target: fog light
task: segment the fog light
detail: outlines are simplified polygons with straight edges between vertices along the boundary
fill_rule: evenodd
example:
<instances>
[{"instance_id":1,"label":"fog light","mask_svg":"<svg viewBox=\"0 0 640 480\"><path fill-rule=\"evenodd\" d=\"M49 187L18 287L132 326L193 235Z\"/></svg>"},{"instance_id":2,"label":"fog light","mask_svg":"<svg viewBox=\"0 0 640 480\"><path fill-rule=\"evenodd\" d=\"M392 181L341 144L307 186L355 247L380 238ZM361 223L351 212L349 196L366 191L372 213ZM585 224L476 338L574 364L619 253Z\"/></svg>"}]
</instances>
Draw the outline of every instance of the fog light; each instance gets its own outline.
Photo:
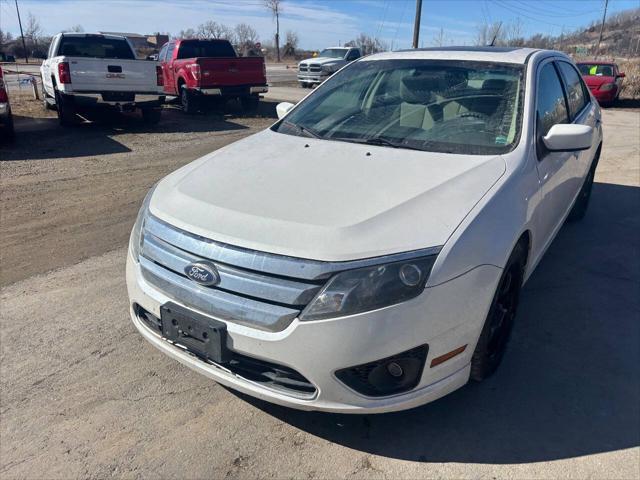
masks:
<instances>
[{"instance_id":1,"label":"fog light","mask_svg":"<svg viewBox=\"0 0 640 480\"><path fill-rule=\"evenodd\" d=\"M402 376L404 372L402 368L399 364L395 362L392 362L387 365L387 370L391 376L396 377L400 377Z\"/></svg>"},{"instance_id":2,"label":"fog light","mask_svg":"<svg viewBox=\"0 0 640 480\"><path fill-rule=\"evenodd\" d=\"M369 396L382 396L406 392L416 387L421 379L428 350L428 345L423 345L387 358L361 365L343 369L336 372L336 377L346 385L359 393Z\"/></svg>"}]
</instances>

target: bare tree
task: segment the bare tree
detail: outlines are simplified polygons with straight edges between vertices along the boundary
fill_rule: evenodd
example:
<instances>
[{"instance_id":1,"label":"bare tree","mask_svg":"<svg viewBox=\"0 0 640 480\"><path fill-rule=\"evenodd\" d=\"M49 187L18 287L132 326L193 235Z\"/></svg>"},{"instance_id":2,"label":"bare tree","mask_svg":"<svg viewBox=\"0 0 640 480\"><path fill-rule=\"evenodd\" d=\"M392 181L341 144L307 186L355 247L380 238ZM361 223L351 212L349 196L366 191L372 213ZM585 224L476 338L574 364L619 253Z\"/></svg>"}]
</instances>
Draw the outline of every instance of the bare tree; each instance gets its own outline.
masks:
<instances>
[{"instance_id":1,"label":"bare tree","mask_svg":"<svg viewBox=\"0 0 640 480\"><path fill-rule=\"evenodd\" d=\"M233 43L234 37L234 31L230 28L223 24L218 23L213 21L208 21L198 26L196 33L196 37L203 38L226 39Z\"/></svg>"},{"instance_id":2,"label":"bare tree","mask_svg":"<svg viewBox=\"0 0 640 480\"><path fill-rule=\"evenodd\" d=\"M363 55L367 55L378 52L387 50L388 48L387 44L380 39L376 37L372 37L362 32L358 37L345 43L345 46L358 47Z\"/></svg>"},{"instance_id":3,"label":"bare tree","mask_svg":"<svg viewBox=\"0 0 640 480\"><path fill-rule=\"evenodd\" d=\"M276 25L275 42L277 57L277 62L281 62L280 53L280 49L279 42L280 38L279 31L279 16L281 12L282 5L282 0L263 0L266 8L271 11L273 17L276 21Z\"/></svg>"},{"instance_id":4,"label":"bare tree","mask_svg":"<svg viewBox=\"0 0 640 480\"><path fill-rule=\"evenodd\" d=\"M181 30L178 35L179 38L186 39L190 39L195 38L197 37L197 33L193 28L189 28L185 30Z\"/></svg>"},{"instance_id":5,"label":"bare tree","mask_svg":"<svg viewBox=\"0 0 640 480\"><path fill-rule=\"evenodd\" d=\"M489 45L495 40L495 45L503 44L504 29L501 28L502 22L494 22L492 23L482 23L477 26L477 30L475 42L476 45L483 46Z\"/></svg>"},{"instance_id":6,"label":"bare tree","mask_svg":"<svg viewBox=\"0 0 640 480\"><path fill-rule=\"evenodd\" d=\"M235 37L238 47L242 48L247 47L253 47L259 41L259 37L257 31L247 23L241 23L235 26Z\"/></svg>"},{"instance_id":7,"label":"bare tree","mask_svg":"<svg viewBox=\"0 0 640 480\"><path fill-rule=\"evenodd\" d=\"M24 36L30 39L33 44L37 46L37 42L42 33L42 29L40 24L37 18L29 11L28 15L24 30Z\"/></svg>"},{"instance_id":8,"label":"bare tree","mask_svg":"<svg viewBox=\"0 0 640 480\"><path fill-rule=\"evenodd\" d=\"M288 30L286 33L286 43L290 48L294 49L294 50L298 48L299 42L299 38L298 33L294 31Z\"/></svg>"},{"instance_id":9,"label":"bare tree","mask_svg":"<svg viewBox=\"0 0 640 480\"><path fill-rule=\"evenodd\" d=\"M433 41L433 45L439 47L440 47L444 46L447 41L447 39L444 33L444 30L442 26L439 31L435 36Z\"/></svg>"},{"instance_id":10,"label":"bare tree","mask_svg":"<svg viewBox=\"0 0 640 480\"><path fill-rule=\"evenodd\" d=\"M0 29L0 47L2 47L8 44L13 41L13 37L10 32L5 32Z\"/></svg>"},{"instance_id":11,"label":"bare tree","mask_svg":"<svg viewBox=\"0 0 640 480\"><path fill-rule=\"evenodd\" d=\"M85 32L84 31L84 28L79 24L72 26L62 31L66 32L81 33Z\"/></svg>"}]
</instances>

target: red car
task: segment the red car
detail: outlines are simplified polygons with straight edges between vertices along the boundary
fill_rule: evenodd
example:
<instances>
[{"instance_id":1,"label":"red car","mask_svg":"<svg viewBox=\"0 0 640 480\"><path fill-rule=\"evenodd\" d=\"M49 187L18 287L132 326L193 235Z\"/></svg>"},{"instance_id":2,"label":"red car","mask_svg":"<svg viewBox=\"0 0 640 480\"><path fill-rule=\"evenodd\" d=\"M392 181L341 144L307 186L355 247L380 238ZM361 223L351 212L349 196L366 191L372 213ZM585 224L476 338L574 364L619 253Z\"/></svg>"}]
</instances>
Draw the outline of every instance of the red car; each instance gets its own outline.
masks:
<instances>
[{"instance_id":1,"label":"red car","mask_svg":"<svg viewBox=\"0 0 640 480\"><path fill-rule=\"evenodd\" d=\"M239 98L245 108L257 108L260 93L264 93L268 90L264 57L238 57L233 47L227 40L217 39L184 39L172 41L164 45L159 54L159 60L162 70L165 93L180 97L183 108L186 113L193 113L200 109L205 98L217 98L222 99Z\"/></svg>"},{"instance_id":2,"label":"red car","mask_svg":"<svg viewBox=\"0 0 640 480\"><path fill-rule=\"evenodd\" d=\"M619 71L618 67L615 63L602 61L603 62L596 61L592 62L584 62L576 63L588 87L593 95L598 101L600 105L607 106L612 105L619 96L625 74Z\"/></svg>"}]
</instances>

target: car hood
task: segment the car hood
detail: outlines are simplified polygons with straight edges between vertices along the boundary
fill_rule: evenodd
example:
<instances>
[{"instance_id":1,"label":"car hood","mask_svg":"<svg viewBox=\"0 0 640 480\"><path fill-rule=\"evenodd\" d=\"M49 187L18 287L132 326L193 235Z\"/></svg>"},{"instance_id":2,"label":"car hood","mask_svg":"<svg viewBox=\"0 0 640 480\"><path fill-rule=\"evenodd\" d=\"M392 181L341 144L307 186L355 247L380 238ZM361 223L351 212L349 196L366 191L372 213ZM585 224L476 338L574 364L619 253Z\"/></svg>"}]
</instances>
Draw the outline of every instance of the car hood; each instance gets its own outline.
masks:
<instances>
[{"instance_id":1,"label":"car hood","mask_svg":"<svg viewBox=\"0 0 640 480\"><path fill-rule=\"evenodd\" d=\"M424 152L292 136L266 130L214 152L174 172L159 183L151 199L150 210L153 215L179 228L210 239L255 250L303 258L330 261L343 261L377 256L442 245L478 201L505 172L505 161L499 156L470 156Z\"/></svg>"},{"instance_id":2,"label":"car hood","mask_svg":"<svg viewBox=\"0 0 640 480\"><path fill-rule=\"evenodd\" d=\"M598 87L604 84L609 83L614 83L616 79L612 76L604 76L590 75L588 76L584 76L583 78L588 87Z\"/></svg>"},{"instance_id":3,"label":"car hood","mask_svg":"<svg viewBox=\"0 0 640 480\"><path fill-rule=\"evenodd\" d=\"M313 57L300 62L303 63L310 63L323 65L326 64L339 63L344 62L344 59L340 58L330 57Z\"/></svg>"}]
</instances>

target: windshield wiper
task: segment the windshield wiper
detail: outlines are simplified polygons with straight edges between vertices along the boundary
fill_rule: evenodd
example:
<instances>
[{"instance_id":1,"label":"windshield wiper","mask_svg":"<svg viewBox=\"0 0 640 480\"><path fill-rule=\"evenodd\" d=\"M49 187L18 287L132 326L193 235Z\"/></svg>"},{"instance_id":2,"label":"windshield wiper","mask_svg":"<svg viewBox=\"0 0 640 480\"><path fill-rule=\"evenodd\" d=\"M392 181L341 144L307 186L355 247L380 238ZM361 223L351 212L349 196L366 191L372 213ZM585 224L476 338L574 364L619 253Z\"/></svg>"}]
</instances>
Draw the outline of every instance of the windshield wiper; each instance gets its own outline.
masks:
<instances>
[{"instance_id":1,"label":"windshield wiper","mask_svg":"<svg viewBox=\"0 0 640 480\"><path fill-rule=\"evenodd\" d=\"M283 123L294 128L298 130L298 132L307 136L314 138L322 138L322 135L310 128L297 124L287 121L283 122Z\"/></svg>"},{"instance_id":2,"label":"windshield wiper","mask_svg":"<svg viewBox=\"0 0 640 480\"><path fill-rule=\"evenodd\" d=\"M357 143L370 145L383 146L387 146L393 148L400 148L413 150L424 151L422 148L416 147L411 146L404 143L398 142L394 142L383 137L354 138L338 137L330 137L331 140L335 140L340 141Z\"/></svg>"}]
</instances>

